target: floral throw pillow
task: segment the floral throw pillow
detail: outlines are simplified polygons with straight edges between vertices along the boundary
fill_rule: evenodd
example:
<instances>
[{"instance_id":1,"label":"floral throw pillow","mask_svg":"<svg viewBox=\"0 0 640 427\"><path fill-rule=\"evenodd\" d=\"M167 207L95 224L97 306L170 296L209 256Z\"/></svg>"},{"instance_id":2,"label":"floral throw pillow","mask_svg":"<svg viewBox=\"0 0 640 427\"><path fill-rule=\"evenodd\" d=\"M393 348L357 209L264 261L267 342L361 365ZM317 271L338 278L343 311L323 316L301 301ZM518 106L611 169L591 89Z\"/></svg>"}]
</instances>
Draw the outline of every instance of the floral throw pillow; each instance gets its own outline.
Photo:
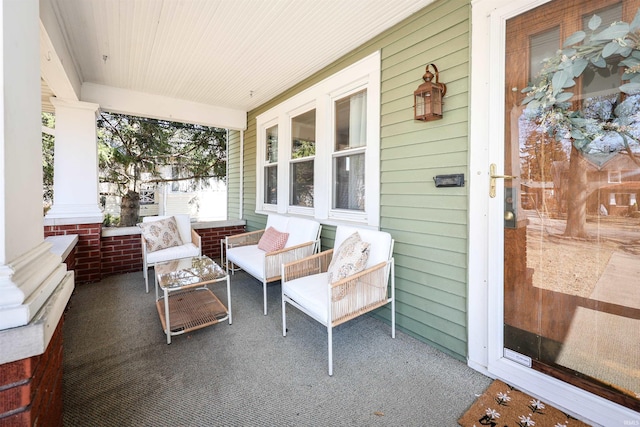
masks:
<instances>
[{"instance_id":1,"label":"floral throw pillow","mask_svg":"<svg viewBox=\"0 0 640 427\"><path fill-rule=\"evenodd\" d=\"M364 270L368 260L370 249L370 244L361 240L359 233L355 232L341 243L337 250L334 254L327 270L330 283L334 283L345 278Z\"/></svg>"},{"instance_id":2,"label":"floral throw pillow","mask_svg":"<svg viewBox=\"0 0 640 427\"><path fill-rule=\"evenodd\" d=\"M145 240L147 247L147 252L154 252L159 250L181 245L183 244L175 217L171 217L155 221L139 223L138 225L142 231L142 235Z\"/></svg>"},{"instance_id":3,"label":"floral throw pillow","mask_svg":"<svg viewBox=\"0 0 640 427\"><path fill-rule=\"evenodd\" d=\"M289 237L289 233L279 232L274 227L270 227L265 230L258 243L258 248L268 253L282 249L283 249Z\"/></svg>"}]
</instances>

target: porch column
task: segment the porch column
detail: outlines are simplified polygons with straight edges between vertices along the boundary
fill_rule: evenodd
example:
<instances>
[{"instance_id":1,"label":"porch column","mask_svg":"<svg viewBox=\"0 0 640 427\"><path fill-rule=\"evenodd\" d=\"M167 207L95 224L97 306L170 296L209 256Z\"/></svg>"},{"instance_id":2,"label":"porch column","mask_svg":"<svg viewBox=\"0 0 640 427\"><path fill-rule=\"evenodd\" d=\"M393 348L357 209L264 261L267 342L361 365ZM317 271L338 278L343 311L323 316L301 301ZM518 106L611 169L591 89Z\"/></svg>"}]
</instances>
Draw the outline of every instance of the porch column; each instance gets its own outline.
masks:
<instances>
[{"instance_id":1,"label":"porch column","mask_svg":"<svg viewBox=\"0 0 640 427\"><path fill-rule=\"evenodd\" d=\"M5 0L0 2L0 105L0 174L0 386L3 398L0 407L0 425L30 426L36 423L55 426L62 425L61 364L57 362L62 354L62 345L56 337L61 337L62 316L74 286L73 272L67 272L60 256L51 252L52 245L45 242L43 229L40 74L39 0ZM40 364L36 362L47 359L56 362ZM39 368L38 373L28 368L35 366Z\"/></svg>"},{"instance_id":2,"label":"porch column","mask_svg":"<svg viewBox=\"0 0 640 427\"><path fill-rule=\"evenodd\" d=\"M55 108L56 123L55 128L54 163L54 181L53 204L45 218L45 225L77 224L86 223L101 223L103 218L102 212L99 206L98 155L96 114L99 108L98 104L52 98L52 102Z\"/></svg>"}]
</instances>

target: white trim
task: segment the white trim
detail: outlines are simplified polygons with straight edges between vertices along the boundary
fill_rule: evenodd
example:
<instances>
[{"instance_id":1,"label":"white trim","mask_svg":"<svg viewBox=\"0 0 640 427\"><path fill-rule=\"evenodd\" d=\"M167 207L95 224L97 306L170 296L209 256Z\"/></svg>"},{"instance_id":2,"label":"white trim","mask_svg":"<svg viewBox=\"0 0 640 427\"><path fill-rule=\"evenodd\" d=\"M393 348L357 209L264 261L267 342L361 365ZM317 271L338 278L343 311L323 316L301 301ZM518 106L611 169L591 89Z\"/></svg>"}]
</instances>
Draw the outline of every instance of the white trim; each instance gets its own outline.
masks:
<instances>
[{"instance_id":1,"label":"white trim","mask_svg":"<svg viewBox=\"0 0 640 427\"><path fill-rule=\"evenodd\" d=\"M515 2L511 0L474 0L472 4L471 96L470 139L470 168L469 249L468 366L492 376L500 378L512 385L583 419L605 425L620 425L639 422L638 413L578 388L504 358L503 349L503 204L504 187L499 184L495 198L488 198L488 163L497 163L499 173L504 170L504 136L494 129L504 129L504 53L506 20L547 2L547 0L534 0Z\"/></svg>"},{"instance_id":2,"label":"white trim","mask_svg":"<svg viewBox=\"0 0 640 427\"><path fill-rule=\"evenodd\" d=\"M81 97L82 101L98 103L103 110L115 113L119 113L187 123L192 123L236 130L245 130L247 121L246 111L195 102L125 89L85 82L81 89Z\"/></svg>"},{"instance_id":3,"label":"white trim","mask_svg":"<svg viewBox=\"0 0 640 427\"><path fill-rule=\"evenodd\" d=\"M311 215L318 220L326 220L330 218L335 222L355 222L365 226L378 227L380 207L380 110L381 54L377 51L311 87L297 94L256 117L257 141L256 182L256 212L261 213L273 211L303 215L307 216ZM365 180L366 186L365 213L345 212L331 209L331 195L332 191L331 166L333 150L334 101L363 89L367 89L367 120L366 171ZM289 206L289 187L288 183L290 159L290 123L293 116L314 108L316 109L316 152L314 164L314 209ZM265 130L278 123L278 206L264 204L264 166Z\"/></svg>"}]
</instances>

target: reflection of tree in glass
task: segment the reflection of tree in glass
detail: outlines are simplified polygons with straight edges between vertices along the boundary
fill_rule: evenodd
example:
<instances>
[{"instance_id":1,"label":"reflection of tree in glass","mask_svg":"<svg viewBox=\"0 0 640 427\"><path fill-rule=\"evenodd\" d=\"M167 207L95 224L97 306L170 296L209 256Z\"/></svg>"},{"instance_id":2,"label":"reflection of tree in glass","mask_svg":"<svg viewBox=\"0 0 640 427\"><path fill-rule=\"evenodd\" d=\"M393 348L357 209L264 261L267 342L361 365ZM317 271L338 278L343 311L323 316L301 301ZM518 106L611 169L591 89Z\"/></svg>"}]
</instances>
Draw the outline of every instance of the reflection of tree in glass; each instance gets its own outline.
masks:
<instances>
[{"instance_id":1,"label":"reflection of tree in glass","mask_svg":"<svg viewBox=\"0 0 640 427\"><path fill-rule=\"evenodd\" d=\"M315 142L307 140L295 139L293 142L292 153L291 158L295 159L307 157L315 155Z\"/></svg>"},{"instance_id":2,"label":"reflection of tree in glass","mask_svg":"<svg viewBox=\"0 0 640 427\"><path fill-rule=\"evenodd\" d=\"M543 67L537 78L521 91L527 95L522 103L527 105L526 114L539 125L539 130L560 141L568 139L572 142L569 167L568 210L565 235L571 237L588 237L585 229L586 221L586 206L588 195L587 162L584 156L594 146L603 149L615 139L621 143L630 159L640 166L640 160L634 149L638 144L637 124L639 119L636 101L632 95L640 94L640 9L631 23L615 22L601 30L602 19L595 14L588 22L589 35L584 31L577 31L566 39L561 50L543 62ZM613 64L623 69L622 80L627 81L619 86L622 102L614 101L610 98L586 100L582 102L571 102L575 93L564 90L576 86L576 79L581 78L587 67L599 69L608 67Z\"/></svg>"}]
</instances>

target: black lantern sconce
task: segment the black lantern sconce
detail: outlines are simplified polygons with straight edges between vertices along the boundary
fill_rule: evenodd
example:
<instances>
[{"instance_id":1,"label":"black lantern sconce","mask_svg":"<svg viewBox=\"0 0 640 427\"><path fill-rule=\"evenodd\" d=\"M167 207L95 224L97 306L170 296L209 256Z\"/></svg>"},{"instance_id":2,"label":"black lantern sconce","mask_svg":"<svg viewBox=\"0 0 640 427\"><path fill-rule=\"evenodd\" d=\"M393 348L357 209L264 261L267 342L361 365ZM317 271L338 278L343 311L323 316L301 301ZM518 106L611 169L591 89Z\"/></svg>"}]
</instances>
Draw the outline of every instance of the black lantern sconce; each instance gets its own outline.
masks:
<instances>
[{"instance_id":1,"label":"black lantern sconce","mask_svg":"<svg viewBox=\"0 0 640 427\"><path fill-rule=\"evenodd\" d=\"M443 114L443 98L446 93L446 85L439 82L439 75L437 67L433 64L429 64L426 68L425 73L423 76L424 83L420 85L414 93L414 120L429 121L441 119ZM433 67L436 75L429 71L429 67ZM435 82L431 81L435 76Z\"/></svg>"}]
</instances>

